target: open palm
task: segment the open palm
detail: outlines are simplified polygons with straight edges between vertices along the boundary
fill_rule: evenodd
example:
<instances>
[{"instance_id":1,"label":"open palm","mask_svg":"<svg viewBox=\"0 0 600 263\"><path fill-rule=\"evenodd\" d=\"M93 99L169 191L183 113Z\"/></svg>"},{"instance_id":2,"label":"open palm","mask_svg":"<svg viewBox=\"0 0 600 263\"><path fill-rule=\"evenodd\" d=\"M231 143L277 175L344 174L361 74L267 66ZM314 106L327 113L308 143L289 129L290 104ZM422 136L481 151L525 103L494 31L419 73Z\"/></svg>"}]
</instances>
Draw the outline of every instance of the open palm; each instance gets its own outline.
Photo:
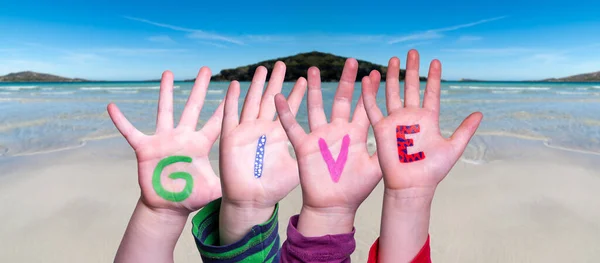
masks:
<instances>
[{"instance_id":1,"label":"open palm","mask_svg":"<svg viewBox=\"0 0 600 263\"><path fill-rule=\"evenodd\" d=\"M275 107L273 97L282 90L285 73L285 64L279 61L275 65L266 89L263 95L263 88L267 74L267 69L261 66L257 68L251 85L247 93L240 118L238 118L238 101L240 93L240 87L238 81L233 81L228 90L226 98L220 145L220 166L224 201L239 206L248 206L262 208L273 206L282 199L298 185L298 173L297 164L289 152L288 145L288 139L281 125L279 120L275 120ZM296 83L289 96L295 116L306 90L306 82L305 78L300 78ZM261 152L258 147L259 141L263 139L264 145Z\"/></svg>"},{"instance_id":2,"label":"open palm","mask_svg":"<svg viewBox=\"0 0 600 263\"><path fill-rule=\"evenodd\" d=\"M439 129L441 65L438 60L431 61L422 108L420 104L419 59L418 51L412 50L408 54L404 93L404 106L400 98L400 87L399 83L400 63L397 57L392 58L389 62L386 80L386 103L388 116L384 117L376 103L377 90L369 78L363 78L363 97L368 116L374 130L379 158L379 162L383 171L386 188L394 190L415 189L434 189L444 178L460 157L477 128L482 118L482 114L478 112L468 116L450 138L444 138ZM405 129L406 133L401 131L402 136L397 136L398 126L412 126Z\"/></svg>"},{"instance_id":3,"label":"open palm","mask_svg":"<svg viewBox=\"0 0 600 263\"><path fill-rule=\"evenodd\" d=\"M135 151L138 163L138 178L142 194L141 199L148 207L156 209L166 209L184 213L188 213L197 210L213 200L221 196L220 183L209 163L209 153L220 132L223 107L223 102L200 131L196 131L196 127L212 73L204 66L199 72L178 126L174 129L173 112L173 74L167 70L163 75L160 86L156 131L154 135L145 135L134 127L124 116L115 104L108 104L108 111L111 118L117 128Z\"/></svg>"},{"instance_id":4,"label":"open palm","mask_svg":"<svg viewBox=\"0 0 600 263\"><path fill-rule=\"evenodd\" d=\"M346 211L355 211L366 198L381 179L381 173L376 156L370 156L367 150L367 139L369 124L362 101L360 98L352 120L349 123L352 98L359 63L354 59L347 59L334 100L332 108L331 123L328 123L323 107L319 70L314 67L308 70L308 115L311 134L306 134L302 128L296 121L284 97L279 94L276 98L277 109L282 123L295 150L299 167L303 198L303 209L324 210L331 210L342 209ZM379 82L379 74L372 73L373 82ZM330 152L332 160L324 156L322 152ZM336 167L330 168L334 162Z\"/></svg>"}]
</instances>

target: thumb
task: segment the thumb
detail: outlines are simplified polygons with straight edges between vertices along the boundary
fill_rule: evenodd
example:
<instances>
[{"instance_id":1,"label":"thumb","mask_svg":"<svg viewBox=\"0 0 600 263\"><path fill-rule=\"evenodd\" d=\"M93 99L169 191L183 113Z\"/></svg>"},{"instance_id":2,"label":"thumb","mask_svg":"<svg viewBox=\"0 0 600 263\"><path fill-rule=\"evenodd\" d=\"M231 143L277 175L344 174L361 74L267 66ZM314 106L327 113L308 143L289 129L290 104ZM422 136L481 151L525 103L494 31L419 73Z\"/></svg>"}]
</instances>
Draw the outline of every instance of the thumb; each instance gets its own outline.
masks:
<instances>
[{"instance_id":1,"label":"thumb","mask_svg":"<svg viewBox=\"0 0 600 263\"><path fill-rule=\"evenodd\" d=\"M282 94L277 94L275 97L275 103L277 112L279 116L279 119L289 139L293 146L300 145L306 134L303 129L300 125L296 120L294 115L291 111L287 101Z\"/></svg>"},{"instance_id":2,"label":"thumb","mask_svg":"<svg viewBox=\"0 0 600 263\"><path fill-rule=\"evenodd\" d=\"M475 112L468 116L461 124L450 138L451 142L456 153L460 156L464 151L467 145L476 131L480 124L483 117L483 114L479 112Z\"/></svg>"}]
</instances>

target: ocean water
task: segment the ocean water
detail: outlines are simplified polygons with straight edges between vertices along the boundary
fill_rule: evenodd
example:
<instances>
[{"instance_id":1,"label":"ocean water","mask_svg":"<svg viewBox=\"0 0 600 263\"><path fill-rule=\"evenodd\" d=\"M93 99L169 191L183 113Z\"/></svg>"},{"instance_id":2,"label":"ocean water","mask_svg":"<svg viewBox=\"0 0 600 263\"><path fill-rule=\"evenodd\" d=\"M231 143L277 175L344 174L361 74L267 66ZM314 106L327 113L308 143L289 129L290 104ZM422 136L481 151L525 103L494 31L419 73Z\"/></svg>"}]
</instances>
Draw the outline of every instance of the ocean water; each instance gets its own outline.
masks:
<instances>
[{"instance_id":1,"label":"ocean water","mask_svg":"<svg viewBox=\"0 0 600 263\"><path fill-rule=\"evenodd\" d=\"M440 124L444 134L449 135L470 112L483 111L484 120L478 132L465 153L463 160L475 163L483 163L507 157L506 151L516 151L526 142L567 152L572 151L600 155L600 83L541 83L519 82L444 82L442 86L442 102ZM89 141L120 137L106 113L106 105L110 102L115 102L133 124L145 133L153 133L155 122L159 83L145 82L111 82L107 83L70 83L0 84L0 158L53 152L83 146ZM201 116L199 126L208 118L225 96L228 82L213 82L210 86ZM175 120L179 118L193 83L176 82L174 94ZM325 104L330 106L338 83L323 83L322 87ZM304 103L298 115L299 122L307 128L306 108ZM384 83L382 83L378 97L379 106L385 111ZM354 101L358 99L360 92L360 83L356 83ZM288 93L294 83L284 83L284 94ZM242 97L250 83L242 83ZM374 142L371 134L370 143ZM421 86L423 92L425 82Z\"/></svg>"}]
</instances>

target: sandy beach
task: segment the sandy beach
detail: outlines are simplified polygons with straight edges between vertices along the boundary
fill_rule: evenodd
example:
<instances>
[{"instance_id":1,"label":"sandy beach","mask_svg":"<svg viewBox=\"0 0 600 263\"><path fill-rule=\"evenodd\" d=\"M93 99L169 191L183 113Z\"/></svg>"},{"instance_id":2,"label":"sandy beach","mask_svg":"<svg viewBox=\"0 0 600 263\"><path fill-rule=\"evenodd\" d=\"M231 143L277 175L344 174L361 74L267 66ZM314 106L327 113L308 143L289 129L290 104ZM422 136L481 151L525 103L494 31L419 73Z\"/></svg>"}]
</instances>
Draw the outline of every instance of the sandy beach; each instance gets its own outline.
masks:
<instances>
[{"instance_id":1,"label":"sandy beach","mask_svg":"<svg viewBox=\"0 0 600 263\"><path fill-rule=\"evenodd\" d=\"M307 162L302 165L303 174L323 171L326 181L302 180L317 187L313 191L343 197L352 205L354 197L364 197L364 191L337 193L346 186L375 185L364 177L352 178L342 175L350 171L372 173L368 161L355 155L363 142L372 155L377 148L372 126L365 136L356 127L367 126L358 118L348 126L339 121L375 104L388 119L379 123L371 110L368 115L381 133L380 147L394 142L392 125L396 127L396 145L387 145L381 156L385 166L400 163L396 172L424 172L424 180L402 178L397 186L427 187L451 161L446 154L456 157L456 145L464 145L465 128L445 145L437 134L449 139L468 116L465 127L484 117L457 163L436 189L430 219L430 255L434 263L600 263L600 33L600 1L513 1L392 1L374 4L311 0L270 2L242 1L3 1L0 5L0 255L0 263L112 263L141 194L136 155L108 115L107 104L112 117L140 152L144 192L158 194L151 207L169 209L157 202L173 201L192 210L204 204L201 185L211 181L196 174L207 170L206 156L219 177L219 140L208 150L204 141L214 139L217 131L209 125L205 138L189 136L180 129L167 133L171 126L191 128L202 129L230 93L225 116L234 110L230 96L239 93L238 106L240 125L223 133L231 141L224 141L222 167L240 175L227 178L226 190L231 200L254 206L276 201L289 184L283 180L291 165L286 156L282 135L267 122L269 113L286 105L273 105L276 92L288 97L297 122L285 128L302 127L306 133L323 122L323 116L313 116L321 96L324 115L331 125L297 141L316 144L299 150ZM384 184L383 179L359 208L354 222L356 247L350 261L357 263L367 262L370 248L380 235ZM149 253L122 252L133 261L165 260L156 251L177 236L157 226L158 244L141 244L140 233L149 229L132 223L134 241L125 243L143 246ZM191 213L173 253L175 263L202 262L192 231L191 221L198 211ZM279 202L279 243L283 246L290 218L300 212L303 200L300 185ZM272 259L273 246L256 246L260 238L252 238L246 243L254 249L208 252L208 256L254 260L259 250ZM406 221L400 234L384 233L391 240L410 233L425 237L422 225L405 231ZM329 207L334 203L311 197L313 207ZM378 91L371 101L360 98L379 83ZM304 85L307 89L297 111L295 99ZM250 104L261 99L259 111L243 105L247 99ZM247 200L258 188L251 184L262 185L263 195ZM410 251L403 243L383 251ZM385 232L390 218L405 216L386 211ZM198 227L205 230L215 222L210 217ZM240 222L246 215L235 215L225 219ZM216 236L208 233L201 239L211 243ZM176 224L180 221L157 221L156 225ZM145 139L130 126L145 134L158 136ZM341 197L333 208L344 208ZM337 133L345 138L332 144ZM245 121L258 114L255 124ZM329 225L348 226L345 221ZM250 141L252 147L238 147ZM233 228L231 236L242 234ZM413 216L423 224L423 216Z\"/></svg>"},{"instance_id":2,"label":"sandy beach","mask_svg":"<svg viewBox=\"0 0 600 263\"><path fill-rule=\"evenodd\" d=\"M525 158L500 160L478 165L460 161L438 189L434 202L431 223L432 255L435 262L595 262L600 255L595 244L600 243L600 199L596 197L600 185L600 177L597 171L600 156L572 153L546 148L539 143L538 148L530 148L531 152L543 153ZM3 174L0 178L0 207L2 207L0 233L0 262L111 262L139 195L135 156L123 139L118 138L93 142L81 148L55 153L6 158L0 164ZM357 248L351 259L356 262L366 262L369 247L378 235L383 186L381 183L360 208L355 224ZM175 262L201 262L200 257L195 247L188 223L175 250ZM281 202L279 233L285 238L285 227L290 216L299 212L301 201L300 189L298 188Z\"/></svg>"}]
</instances>

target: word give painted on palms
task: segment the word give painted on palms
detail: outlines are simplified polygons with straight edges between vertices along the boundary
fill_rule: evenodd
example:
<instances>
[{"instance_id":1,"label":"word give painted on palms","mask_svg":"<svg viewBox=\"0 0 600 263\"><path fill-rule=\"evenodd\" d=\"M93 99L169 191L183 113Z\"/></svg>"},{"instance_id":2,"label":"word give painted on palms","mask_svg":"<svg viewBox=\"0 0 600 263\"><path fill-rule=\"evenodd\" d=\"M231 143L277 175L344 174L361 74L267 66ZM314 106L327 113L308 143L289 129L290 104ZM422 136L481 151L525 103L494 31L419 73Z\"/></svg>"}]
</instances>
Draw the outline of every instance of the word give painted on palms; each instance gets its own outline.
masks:
<instances>
[{"instance_id":1,"label":"word give painted on palms","mask_svg":"<svg viewBox=\"0 0 600 263\"><path fill-rule=\"evenodd\" d=\"M334 159L325 140L321 137L318 141L321 153L324 160L327 165L332 181L335 183L339 182L342 173L346 162L347 161L350 141L349 135L348 134L343 137L341 148L337 160Z\"/></svg>"},{"instance_id":2,"label":"word give painted on palms","mask_svg":"<svg viewBox=\"0 0 600 263\"><path fill-rule=\"evenodd\" d=\"M190 163L192 162L192 158L187 156L170 156L161 160L157 165L154 171L152 179L152 184L155 191L160 197L166 200L173 202L180 202L185 200L191 195L194 183L193 180L192 175L186 172L176 172L169 174L169 178L174 180L179 179L185 180L185 184L184 188L179 192L172 192L164 188L161 181L161 174L165 167L175 163L181 162Z\"/></svg>"},{"instance_id":3,"label":"word give painted on palms","mask_svg":"<svg viewBox=\"0 0 600 263\"><path fill-rule=\"evenodd\" d=\"M412 154L408 154L408 147L414 146L414 143L412 139L408 139L404 136L407 134L415 134L420 132L420 127L417 123L416 125L405 126L399 125L396 127L396 131L397 145L399 159L401 163L409 163L425 159L425 155L422 151Z\"/></svg>"}]
</instances>

